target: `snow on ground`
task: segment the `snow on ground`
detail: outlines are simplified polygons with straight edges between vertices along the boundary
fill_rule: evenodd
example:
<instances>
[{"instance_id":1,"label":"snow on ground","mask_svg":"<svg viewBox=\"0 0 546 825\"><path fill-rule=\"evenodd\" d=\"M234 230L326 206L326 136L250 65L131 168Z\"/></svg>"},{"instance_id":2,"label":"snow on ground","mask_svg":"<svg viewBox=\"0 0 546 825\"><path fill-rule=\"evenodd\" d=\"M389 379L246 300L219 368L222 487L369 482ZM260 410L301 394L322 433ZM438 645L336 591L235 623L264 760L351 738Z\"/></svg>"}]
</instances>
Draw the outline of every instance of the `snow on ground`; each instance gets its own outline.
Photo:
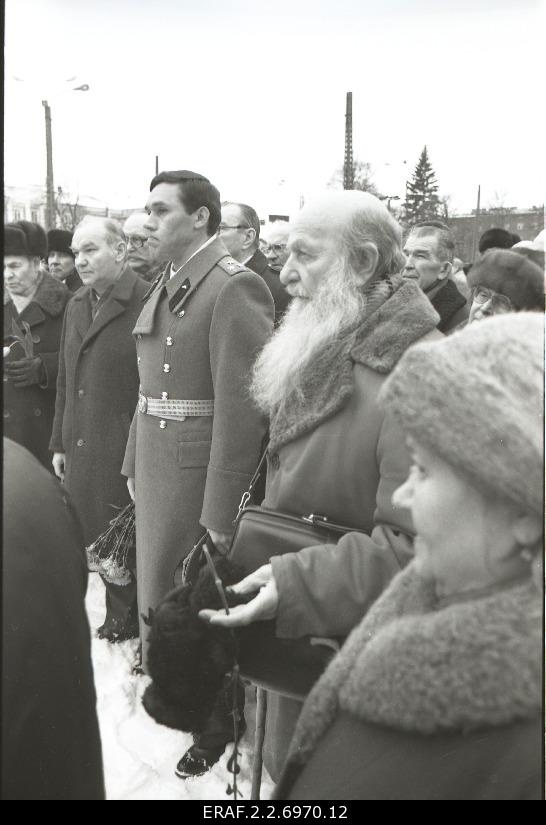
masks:
<instances>
[{"instance_id":1,"label":"snow on ground","mask_svg":"<svg viewBox=\"0 0 546 825\"><path fill-rule=\"evenodd\" d=\"M233 778L225 766L234 746L229 745L218 763L204 776L189 780L181 780L175 776L174 769L179 759L192 742L191 736L157 724L146 712L141 703L142 694L149 681L148 677L132 675L132 668L137 646L136 640L113 645L96 637L96 630L104 621L104 587L98 574L90 572L86 604L92 632L92 652L97 700L97 708L101 733L107 800L233 800L225 791ZM246 692L245 716L248 726L240 745L238 788L242 798L249 800L251 786L255 707L253 692L249 686ZM274 786L264 768L262 780L261 799L270 799Z\"/></svg>"}]
</instances>

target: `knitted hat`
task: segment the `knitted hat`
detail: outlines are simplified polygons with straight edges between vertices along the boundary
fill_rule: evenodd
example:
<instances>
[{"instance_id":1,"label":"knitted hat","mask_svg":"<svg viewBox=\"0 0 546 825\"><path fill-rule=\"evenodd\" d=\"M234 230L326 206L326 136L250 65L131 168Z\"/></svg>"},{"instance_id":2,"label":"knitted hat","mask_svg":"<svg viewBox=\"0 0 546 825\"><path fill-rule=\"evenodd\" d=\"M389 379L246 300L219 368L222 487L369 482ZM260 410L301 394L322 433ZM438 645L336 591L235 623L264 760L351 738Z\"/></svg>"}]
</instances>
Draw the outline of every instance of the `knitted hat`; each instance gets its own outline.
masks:
<instances>
[{"instance_id":1,"label":"knitted hat","mask_svg":"<svg viewBox=\"0 0 546 825\"><path fill-rule=\"evenodd\" d=\"M22 220L9 224L17 228L23 232L26 236L27 252L22 254L26 254L30 256L37 256L41 258L45 258L47 254L47 238L44 229L36 223Z\"/></svg>"},{"instance_id":2,"label":"knitted hat","mask_svg":"<svg viewBox=\"0 0 546 825\"><path fill-rule=\"evenodd\" d=\"M514 502L535 513L543 514L543 422L544 318L535 313L508 313L473 324L439 341L414 345L403 356L384 385L382 398L400 422L405 433L436 454L465 476L473 486Z\"/></svg>"},{"instance_id":3,"label":"knitted hat","mask_svg":"<svg viewBox=\"0 0 546 825\"><path fill-rule=\"evenodd\" d=\"M491 249L473 265L468 274L468 283L470 287L482 286L488 288L509 298L516 310L544 310L544 273L541 268L534 263L523 254L507 250Z\"/></svg>"},{"instance_id":4,"label":"knitted hat","mask_svg":"<svg viewBox=\"0 0 546 825\"><path fill-rule=\"evenodd\" d=\"M29 256L26 235L21 229L12 224L4 225L4 255L25 256Z\"/></svg>"},{"instance_id":5,"label":"knitted hat","mask_svg":"<svg viewBox=\"0 0 546 825\"><path fill-rule=\"evenodd\" d=\"M49 231L47 235L48 255L54 251L68 254L74 257L70 246L73 238L73 233L65 230L55 229Z\"/></svg>"},{"instance_id":6,"label":"knitted hat","mask_svg":"<svg viewBox=\"0 0 546 825\"><path fill-rule=\"evenodd\" d=\"M507 249L512 247L520 238L501 228L492 228L485 231L480 238L479 243L479 252L482 253L491 248Z\"/></svg>"}]
</instances>

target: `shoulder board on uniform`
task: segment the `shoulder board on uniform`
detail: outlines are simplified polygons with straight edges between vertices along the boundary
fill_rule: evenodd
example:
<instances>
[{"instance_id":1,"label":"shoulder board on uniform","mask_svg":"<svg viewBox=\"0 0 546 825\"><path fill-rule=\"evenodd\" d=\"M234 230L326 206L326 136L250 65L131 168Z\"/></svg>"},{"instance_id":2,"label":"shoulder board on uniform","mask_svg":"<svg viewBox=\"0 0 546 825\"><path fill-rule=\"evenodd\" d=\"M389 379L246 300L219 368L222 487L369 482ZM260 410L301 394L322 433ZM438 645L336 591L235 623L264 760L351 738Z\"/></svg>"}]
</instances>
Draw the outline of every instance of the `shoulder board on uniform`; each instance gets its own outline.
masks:
<instances>
[{"instance_id":1,"label":"shoulder board on uniform","mask_svg":"<svg viewBox=\"0 0 546 825\"><path fill-rule=\"evenodd\" d=\"M218 261L218 266L230 276L237 274L241 272L250 271L246 266L238 262L230 256L227 256Z\"/></svg>"}]
</instances>

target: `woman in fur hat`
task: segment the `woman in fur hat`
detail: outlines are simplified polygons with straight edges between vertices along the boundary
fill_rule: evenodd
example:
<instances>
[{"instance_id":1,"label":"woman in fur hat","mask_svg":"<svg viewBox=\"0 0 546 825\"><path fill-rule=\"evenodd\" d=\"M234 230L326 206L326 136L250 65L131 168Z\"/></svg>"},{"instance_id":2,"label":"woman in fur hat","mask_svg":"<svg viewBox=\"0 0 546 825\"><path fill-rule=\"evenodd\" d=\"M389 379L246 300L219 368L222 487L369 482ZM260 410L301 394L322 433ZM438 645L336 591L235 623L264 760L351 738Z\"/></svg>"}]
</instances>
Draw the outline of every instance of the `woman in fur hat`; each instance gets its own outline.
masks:
<instances>
[{"instance_id":1,"label":"woman in fur hat","mask_svg":"<svg viewBox=\"0 0 546 825\"><path fill-rule=\"evenodd\" d=\"M542 799L542 598L538 571L542 539L543 481L543 319L535 313L511 314L477 323L440 341L415 345L407 351L386 383L382 397L403 427L413 463L408 479L393 495L393 505L410 510L416 534L414 545L415 558L394 580L353 632L310 693L300 717L276 796L281 799L480 800ZM248 577L232 589L247 593ZM226 623L215 614L214 624Z\"/></svg>"},{"instance_id":2,"label":"woman in fur hat","mask_svg":"<svg viewBox=\"0 0 546 825\"><path fill-rule=\"evenodd\" d=\"M65 285L40 269L40 259L46 255L47 241L44 230L37 224L25 220L4 226L4 281L7 299L4 304L4 435L21 444L37 457L48 470L52 471L49 447L55 405L59 347L65 306L70 295Z\"/></svg>"},{"instance_id":3,"label":"woman in fur hat","mask_svg":"<svg viewBox=\"0 0 546 825\"><path fill-rule=\"evenodd\" d=\"M509 312L532 311L544 312L544 268L526 254L528 250L520 248L512 250L490 249L471 268L468 275L468 284L472 288L470 313L468 323L493 315Z\"/></svg>"}]
</instances>

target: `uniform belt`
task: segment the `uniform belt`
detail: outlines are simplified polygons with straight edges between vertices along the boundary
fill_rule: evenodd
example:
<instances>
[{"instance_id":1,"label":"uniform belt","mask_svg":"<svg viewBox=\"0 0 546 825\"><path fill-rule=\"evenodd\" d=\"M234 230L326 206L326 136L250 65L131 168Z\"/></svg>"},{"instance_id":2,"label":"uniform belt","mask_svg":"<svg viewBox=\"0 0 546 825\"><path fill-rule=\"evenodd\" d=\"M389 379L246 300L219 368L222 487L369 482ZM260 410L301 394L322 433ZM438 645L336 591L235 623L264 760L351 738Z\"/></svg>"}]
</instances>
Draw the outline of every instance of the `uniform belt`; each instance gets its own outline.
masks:
<instances>
[{"instance_id":1,"label":"uniform belt","mask_svg":"<svg viewBox=\"0 0 546 825\"><path fill-rule=\"evenodd\" d=\"M214 404L213 400L190 400L162 399L147 397L140 393L139 394L138 408L140 413L146 414L172 420L183 420L187 417L212 416L214 411Z\"/></svg>"}]
</instances>

